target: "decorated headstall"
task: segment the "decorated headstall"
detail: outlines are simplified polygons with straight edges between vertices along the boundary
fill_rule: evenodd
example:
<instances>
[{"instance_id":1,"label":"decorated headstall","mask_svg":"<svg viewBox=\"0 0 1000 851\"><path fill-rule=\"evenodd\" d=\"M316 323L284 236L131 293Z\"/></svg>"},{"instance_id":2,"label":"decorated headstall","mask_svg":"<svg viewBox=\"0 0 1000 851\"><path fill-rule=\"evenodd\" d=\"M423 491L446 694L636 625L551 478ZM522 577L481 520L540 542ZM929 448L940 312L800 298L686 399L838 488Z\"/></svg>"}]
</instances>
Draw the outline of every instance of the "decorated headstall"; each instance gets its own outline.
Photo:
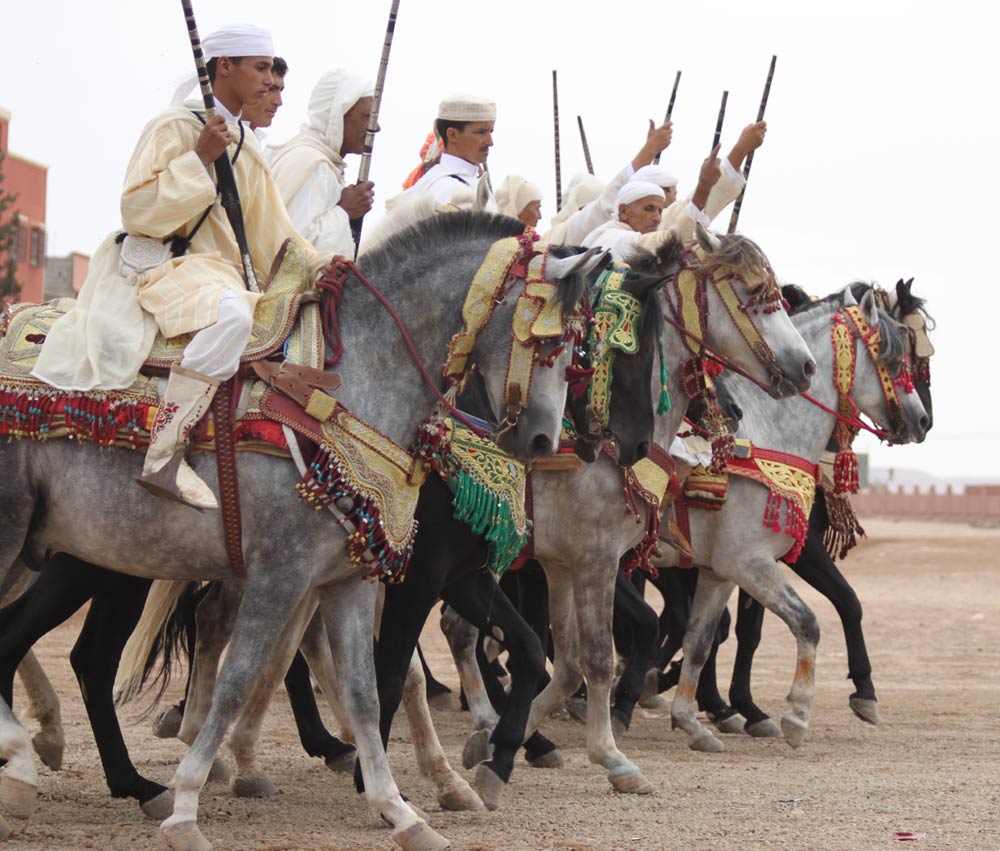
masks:
<instances>
[{"instance_id":1,"label":"decorated headstall","mask_svg":"<svg viewBox=\"0 0 1000 851\"><path fill-rule=\"evenodd\" d=\"M752 316L761 313L768 314L787 308L773 271L762 256L753 266L739 268L712 261L710 254L698 244L686 247L681 256L680 265L674 279L672 295L668 292L668 302L686 332L681 336L692 355L681 364L681 376L684 392L691 399L702 403L706 411L702 421L709 430L713 448L712 472L721 474L733 450L733 439L726 427L725 418L719 406L712 378L723 370L721 365L704 357L702 342L707 334L708 307L707 286L712 284L731 318L757 359L772 377L781 377L775 355L755 325ZM741 285L750 297L742 302L736 290L737 283Z\"/></svg>"},{"instance_id":2,"label":"decorated headstall","mask_svg":"<svg viewBox=\"0 0 1000 851\"><path fill-rule=\"evenodd\" d=\"M547 355L542 354L542 345L547 342L575 343L583 334L582 316L566 312L574 306L565 305L558 297L558 284L545 278L548 245L536 250L530 236L522 235L500 240L493 244L473 279L462 312L464 330L452 337L443 373L454 397L460 392L469 373L469 359L477 337L491 317L494 309L518 282L523 282L523 290L515 306L511 344L504 387L505 418L498 426L496 436L513 427L528 402L535 368L539 366L552 366L564 346L557 346Z\"/></svg>"},{"instance_id":3,"label":"decorated headstall","mask_svg":"<svg viewBox=\"0 0 1000 851\"><path fill-rule=\"evenodd\" d=\"M603 435L609 426L612 373L617 352L629 355L637 354L639 347L639 327L641 303L637 296L623 290L622 286L629 273L629 266L616 263L603 272L596 282L592 302L593 317L588 342L592 374L587 391L587 410L589 429L592 436Z\"/></svg>"},{"instance_id":4,"label":"decorated headstall","mask_svg":"<svg viewBox=\"0 0 1000 851\"><path fill-rule=\"evenodd\" d=\"M878 375L886 403L891 426L894 431L902 431L901 426L903 413L899 389L908 394L915 391L909 368L909 358L906 354L898 372L894 377L888 364L880 361L881 334L879 325L870 326L864 318L860 306L848 305L839 309L833 318L832 337L834 356L834 384L838 394L838 413L849 420L857 421L859 410L851 395L854 385L856 362L856 340L860 340L871 358ZM833 434L838 450L834 465L834 490L841 493L856 492L858 484L857 461L850 447L858 430L839 418Z\"/></svg>"}]
</instances>

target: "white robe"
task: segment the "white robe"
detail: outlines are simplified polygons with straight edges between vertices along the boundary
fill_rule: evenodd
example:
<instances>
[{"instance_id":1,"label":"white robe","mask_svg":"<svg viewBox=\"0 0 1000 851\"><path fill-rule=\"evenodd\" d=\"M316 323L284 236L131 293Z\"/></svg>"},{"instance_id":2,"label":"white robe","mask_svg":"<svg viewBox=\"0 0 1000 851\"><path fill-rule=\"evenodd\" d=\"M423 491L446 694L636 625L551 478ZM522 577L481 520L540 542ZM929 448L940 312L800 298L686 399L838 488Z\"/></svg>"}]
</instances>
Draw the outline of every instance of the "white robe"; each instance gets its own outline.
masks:
<instances>
[{"instance_id":1,"label":"white robe","mask_svg":"<svg viewBox=\"0 0 1000 851\"><path fill-rule=\"evenodd\" d=\"M469 189L475 196L480 180L486 176L480 175L479 166L447 153L443 153L439 163L433 167L406 192L416 194L431 194L439 205L450 204L456 194L465 197ZM490 191L490 209L496 212L496 204Z\"/></svg>"}]
</instances>

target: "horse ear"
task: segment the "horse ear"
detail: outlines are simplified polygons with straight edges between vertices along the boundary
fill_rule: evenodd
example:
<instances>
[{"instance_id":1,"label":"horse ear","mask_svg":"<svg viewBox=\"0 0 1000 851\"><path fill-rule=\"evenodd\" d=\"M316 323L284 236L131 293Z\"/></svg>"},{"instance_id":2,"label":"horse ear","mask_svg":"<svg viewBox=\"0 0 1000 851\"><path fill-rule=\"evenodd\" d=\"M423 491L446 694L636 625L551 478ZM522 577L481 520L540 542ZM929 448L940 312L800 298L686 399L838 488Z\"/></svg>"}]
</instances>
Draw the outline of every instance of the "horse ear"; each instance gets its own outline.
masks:
<instances>
[{"instance_id":1,"label":"horse ear","mask_svg":"<svg viewBox=\"0 0 1000 851\"><path fill-rule=\"evenodd\" d=\"M855 297L851 286L847 286L843 291L843 306L856 306L858 303Z\"/></svg>"},{"instance_id":2,"label":"horse ear","mask_svg":"<svg viewBox=\"0 0 1000 851\"><path fill-rule=\"evenodd\" d=\"M695 229L695 233L698 244L707 252L712 253L721 249L722 245L721 240L714 234L704 228L700 223L696 223Z\"/></svg>"},{"instance_id":3,"label":"horse ear","mask_svg":"<svg viewBox=\"0 0 1000 851\"><path fill-rule=\"evenodd\" d=\"M561 259L550 255L546 260L545 271L546 278L551 281L562 280L575 273L586 275L608 259L610 253L596 247Z\"/></svg>"},{"instance_id":4,"label":"horse ear","mask_svg":"<svg viewBox=\"0 0 1000 851\"><path fill-rule=\"evenodd\" d=\"M862 298L860 304L862 315L868 325L873 328L878 325L879 317L877 299L874 290L869 290Z\"/></svg>"}]
</instances>

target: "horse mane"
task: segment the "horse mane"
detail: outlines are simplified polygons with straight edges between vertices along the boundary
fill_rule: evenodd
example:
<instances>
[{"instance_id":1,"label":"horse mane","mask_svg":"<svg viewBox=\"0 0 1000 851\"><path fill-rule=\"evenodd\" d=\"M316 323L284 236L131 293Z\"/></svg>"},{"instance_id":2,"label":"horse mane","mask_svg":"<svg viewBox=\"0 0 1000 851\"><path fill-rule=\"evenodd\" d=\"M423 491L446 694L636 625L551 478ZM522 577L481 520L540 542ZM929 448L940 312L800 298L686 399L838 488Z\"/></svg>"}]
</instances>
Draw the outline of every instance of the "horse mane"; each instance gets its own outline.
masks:
<instances>
[{"instance_id":1,"label":"horse mane","mask_svg":"<svg viewBox=\"0 0 1000 851\"><path fill-rule=\"evenodd\" d=\"M374 277L404 260L417 254L428 244L454 246L478 240L491 242L523 234L525 230L524 223L512 217L480 211L461 210L432 215L394 233L359 258L359 264L367 275ZM582 275L573 275L558 287L557 298L565 304L576 305L588 287ZM584 250L570 247L552 246L551 255L557 257L566 257Z\"/></svg>"}]
</instances>

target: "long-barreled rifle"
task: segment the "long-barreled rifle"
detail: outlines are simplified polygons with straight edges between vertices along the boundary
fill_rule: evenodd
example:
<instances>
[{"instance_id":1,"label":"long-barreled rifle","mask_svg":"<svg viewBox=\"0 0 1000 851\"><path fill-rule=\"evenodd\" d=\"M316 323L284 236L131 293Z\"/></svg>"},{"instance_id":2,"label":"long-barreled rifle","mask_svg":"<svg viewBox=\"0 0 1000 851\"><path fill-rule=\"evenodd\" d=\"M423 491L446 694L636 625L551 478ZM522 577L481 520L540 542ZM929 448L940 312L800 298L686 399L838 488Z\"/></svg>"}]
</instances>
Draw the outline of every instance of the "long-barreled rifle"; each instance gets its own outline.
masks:
<instances>
[{"instance_id":1,"label":"long-barreled rifle","mask_svg":"<svg viewBox=\"0 0 1000 851\"><path fill-rule=\"evenodd\" d=\"M374 92L372 107L365 137L361 162L359 170L358 183L366 182L369 176L375 135L378 125L378 118L391 46L394 34L399 4L399 0L392 0ZM355 248L355 258L357 257L363 224L363 216L350 222Z\"/></svg>"},{"instance_id":2,"label":"long-barreled rifle","mask_svg":"<svg viewBox=\"0 0 1000 851\"><path fill-rule=\"evenodd\" d=\"M593 175L595 173L593 166L589 147L584 127L581 116L577 116L580 135L587 169L589 174Z\"/></svg>"},{"instance_id":3,"label":"long-barreled rifle","mask_svg":"<svg viewBox=\"0 0 1000 851\"><path fill-rule=\"evenodd\" d=\"M776 64L776 55L772 55L771 61L757 116L757 123L763 120ZM729 234L735 233L746 189L746 183L735 202L728 229ZM748 179L754 156L754 151L750 151L746 159L743 170L744 179Z\"/></svg>"},{"instance_id":4,"label":"long-barreled rifle","mask_svg":"<svg viewBox=\"0 0 1000 851\"><path fill-rule=\"evenodd\" d=\"M214 164L222 204L234 233L240 255L246 284L249 290L259 293L259 286L256 277L247 241L240 200L233 169L227 151L223 151ZM215 116L215 101L197 28L192 6L190 0L181 0L196 67L207 120Z\"/></svg>"},{"instance_id":5,"label":"long-barreled rifle","mask_svg":"<svg viewBox=\"0 0 1000 851\"><path fill-rule=\"evenodd\" d=\"M673 110L675 102L680 79L681 77L681 72L679 69L676 74L664 121L664 125L671 120ZM659 164L662 152L655 154L653 162L657 165Z\"/></svg>"},{"instance_id":6,"label":"long-barreled rifle","mask_svg":"<svg viewBox=\"0 0 1000 851\"><path fill-rule=\"evenodd\" d=\"M552 70L553 98L554 135L555 163L556 201L556 210L560 209L562 205L561 186L561 166L560 143L558 101L557 70Z\"/></svg>"}]
</instances>

